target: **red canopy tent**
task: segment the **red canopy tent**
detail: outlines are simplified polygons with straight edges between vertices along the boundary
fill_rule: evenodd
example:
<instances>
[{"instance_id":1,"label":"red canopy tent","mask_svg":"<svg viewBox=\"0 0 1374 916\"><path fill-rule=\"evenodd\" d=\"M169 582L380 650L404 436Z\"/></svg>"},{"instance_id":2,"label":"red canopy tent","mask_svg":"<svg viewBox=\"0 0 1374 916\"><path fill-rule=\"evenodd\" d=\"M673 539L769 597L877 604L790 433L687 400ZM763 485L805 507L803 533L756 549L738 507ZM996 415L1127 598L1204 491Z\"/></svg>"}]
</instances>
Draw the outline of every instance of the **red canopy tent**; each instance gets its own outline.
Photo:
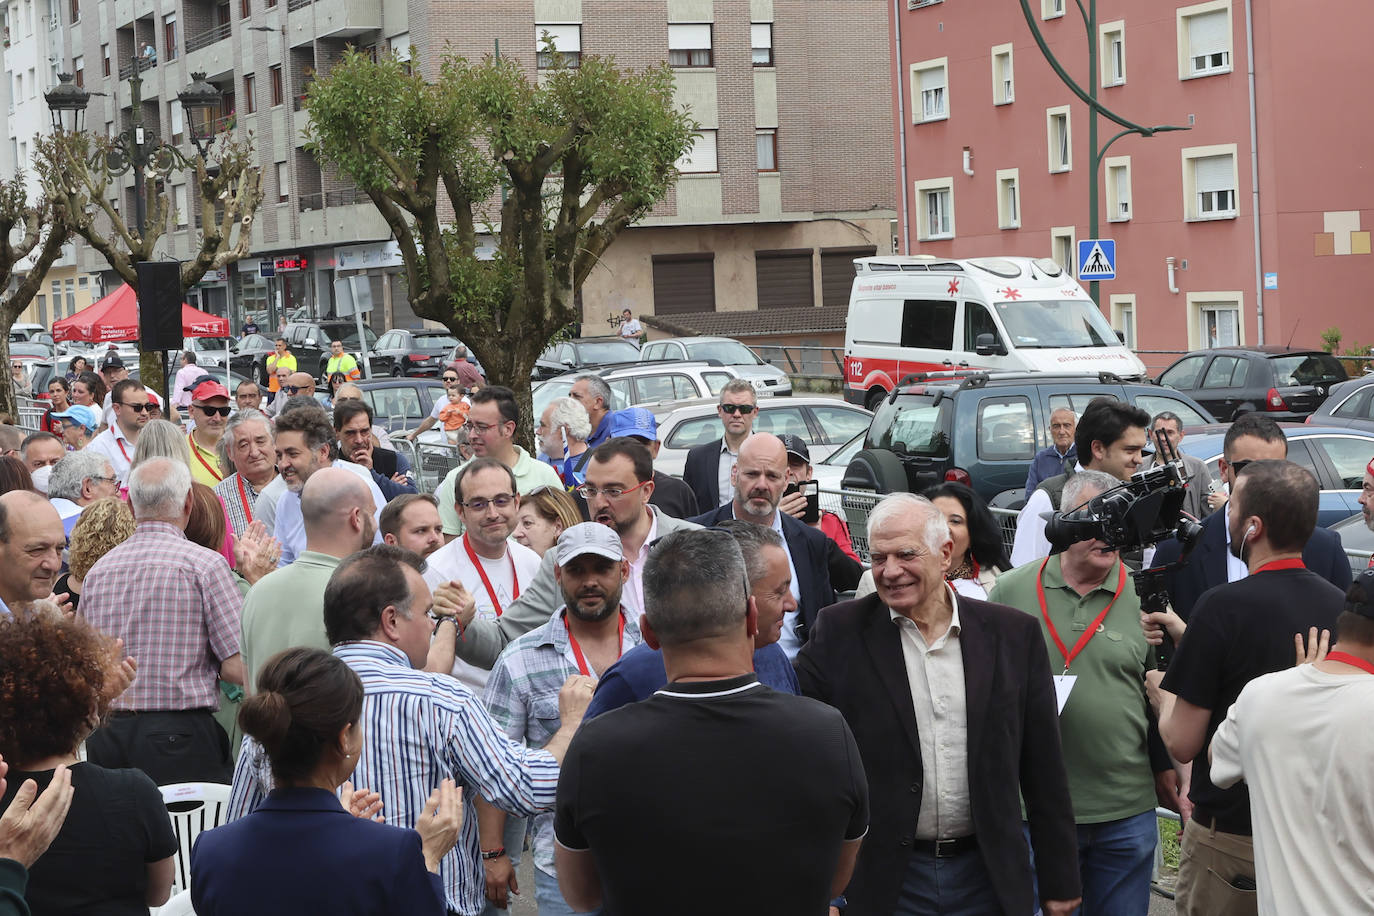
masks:
<instances>
[{"instance_id":1,"label":"red canopy tent","mask_svg":"<svg viewBox=\"0 0 1374 916\"><path fill-rule=\"evenodd\" d=\"M55 341L107 342L137 340L139 336L139 314L136 292L124 283L115 291L74 315L54 322L52 332ZM226 318L203 312L183 303L182 308L183 337L229 337L229 323Z\"/></svg>"}]
</instances>

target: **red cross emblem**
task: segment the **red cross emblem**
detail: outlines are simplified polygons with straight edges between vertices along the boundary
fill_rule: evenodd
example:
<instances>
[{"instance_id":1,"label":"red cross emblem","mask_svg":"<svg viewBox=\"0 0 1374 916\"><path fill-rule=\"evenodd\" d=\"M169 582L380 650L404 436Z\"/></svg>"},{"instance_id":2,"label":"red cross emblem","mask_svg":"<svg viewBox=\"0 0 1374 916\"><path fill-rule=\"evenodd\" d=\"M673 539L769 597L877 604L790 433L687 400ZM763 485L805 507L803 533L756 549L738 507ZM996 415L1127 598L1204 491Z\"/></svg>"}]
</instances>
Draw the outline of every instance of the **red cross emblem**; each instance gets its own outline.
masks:
<instances>
[{"instance_id":1,"label":"red cross emblem","mask_svg":"<svg viewBox=\"0 0 1374 916\"><path fill-rule=\"evenodd\" d=\"M948 284L947 293L952 296L956 295L959 291L959 281L956 279L951 279Z\"/></svg>"},{"instance_id":2,"label":"red cross emblem","mask_svg":"<svg viewBox=\"0 0 1374 916\"><path fill-rule=\"evenodd\" d=\"M1019 289L1008 287L997 291L999 292L997 293L1008 300L1016 300L1020 299L1022 294L1020 293Z\"/></svg>"}]
</instances>

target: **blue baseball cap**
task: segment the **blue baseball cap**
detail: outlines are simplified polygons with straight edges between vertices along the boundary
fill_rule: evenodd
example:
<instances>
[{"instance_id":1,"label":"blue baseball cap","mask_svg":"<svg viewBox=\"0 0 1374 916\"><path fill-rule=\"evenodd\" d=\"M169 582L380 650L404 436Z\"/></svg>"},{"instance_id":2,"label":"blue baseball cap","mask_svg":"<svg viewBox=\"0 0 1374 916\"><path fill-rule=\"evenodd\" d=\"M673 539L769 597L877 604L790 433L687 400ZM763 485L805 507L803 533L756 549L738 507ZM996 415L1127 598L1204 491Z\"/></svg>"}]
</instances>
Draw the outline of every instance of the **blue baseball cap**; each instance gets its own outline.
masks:
<instances>
[{"instance_id":1,"label":"blue baseball cap","mask_svg":"<svg viewBox=\"0 0 1374 916\"><path fill-rule=\"evenodd\" d=\"M91 431L96 430L100 424L100 418L96 411L90 406L73 404L65 411L53 413L52 416L57 419L66 419Z\"/></svg>"},{"instance_id":2,"label":"blue baseball cap","mask_svg":"<svg viewBox=\"0 0 1374 916\"><path fill-rule=\"evenodd\" d=\"M641 407L631 407L613 413L609 433L611 437L632 436L651 441L658 441L656 418L649 409Z\"/></svg>"}]
</instances>

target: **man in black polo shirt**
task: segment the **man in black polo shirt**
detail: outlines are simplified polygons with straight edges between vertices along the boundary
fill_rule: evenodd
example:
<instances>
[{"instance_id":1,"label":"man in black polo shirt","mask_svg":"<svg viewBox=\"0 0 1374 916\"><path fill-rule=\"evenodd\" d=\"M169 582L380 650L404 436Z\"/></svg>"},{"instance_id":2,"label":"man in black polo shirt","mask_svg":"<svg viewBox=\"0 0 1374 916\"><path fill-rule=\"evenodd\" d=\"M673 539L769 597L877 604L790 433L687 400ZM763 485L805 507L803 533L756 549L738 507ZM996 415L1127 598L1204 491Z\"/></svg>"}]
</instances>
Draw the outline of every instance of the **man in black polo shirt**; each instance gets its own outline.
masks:
<instances>
[{"instance_id":1,"label":"man in black polo shirt","mask_svg":"<svg viewBox=\"0 0 1374 916\"><path fill-rule=\"evenodd\" d=\"M640 625L646 643L662 651L669 683L650 698L612 711L582 725L563 762L555 811L556 863L562 895L579 912L603 906L607 913L698 916L704 914L826 916L829 901L847 885L868 820L867 782L855 740L839 711L813 700L777 693L758 683L751 666L758 612L748 590L742 553L728 532L686 529L667 535L651 551L644 570L645 606Z\"/></svg>"},{"instance_id":2,"label":"man in black polo shirt","mask_svg":"<svg viewBox=\"0 0 1374 916\"><path fill-rule=\"evenodd\" d=\"M1303 565L1303 550L1316 525L1320 485L1306 469L1285 460L1256 460L1245 466L1233 486L1228 520L1232 553L1248 565L1248 577L1209 589L1199 597L1169 670L1161 680L1157 671L1147 675L1151 701L1159 712L1159 730L1173 758L1186 763L1203 753L1244 686L1256 677L1293 666L1295 641L1313 628L1332 630L1345 602L1342 591ZM1243 783L1228 789L1216 788L1205 765L1194 767L1190 795L1195 809L1183 835L1175 902L1180 916L1225 916L1255 912L1255 870L1248 788Z\"/></svg>"}]
</instances>

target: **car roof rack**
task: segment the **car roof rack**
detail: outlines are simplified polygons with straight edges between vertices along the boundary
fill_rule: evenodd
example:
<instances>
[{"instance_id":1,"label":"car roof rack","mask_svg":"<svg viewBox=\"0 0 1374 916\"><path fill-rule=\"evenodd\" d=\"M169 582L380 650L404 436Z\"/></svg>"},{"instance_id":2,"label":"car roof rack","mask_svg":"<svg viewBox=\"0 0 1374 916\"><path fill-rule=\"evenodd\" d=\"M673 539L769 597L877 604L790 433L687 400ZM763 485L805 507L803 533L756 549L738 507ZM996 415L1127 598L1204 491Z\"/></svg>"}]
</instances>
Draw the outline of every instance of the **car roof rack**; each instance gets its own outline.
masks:
<instances>
[{"instance_id":1,"label":"car roof rack","mask_svg":"<svg viewBox=\"0 0 1374 916\"><path fill-rule=\"evenodd\" d=\"M1093 379L1102 384L1128 384L1126 380L1111 371L1084 372L985 371L980 370L957 369L907 374L899 381L890 398L894 397L903 387L925 383L958 382L957 390L980 388L999 383L1028 382L1081 381Z\"/></svg>"}]
</instances>

